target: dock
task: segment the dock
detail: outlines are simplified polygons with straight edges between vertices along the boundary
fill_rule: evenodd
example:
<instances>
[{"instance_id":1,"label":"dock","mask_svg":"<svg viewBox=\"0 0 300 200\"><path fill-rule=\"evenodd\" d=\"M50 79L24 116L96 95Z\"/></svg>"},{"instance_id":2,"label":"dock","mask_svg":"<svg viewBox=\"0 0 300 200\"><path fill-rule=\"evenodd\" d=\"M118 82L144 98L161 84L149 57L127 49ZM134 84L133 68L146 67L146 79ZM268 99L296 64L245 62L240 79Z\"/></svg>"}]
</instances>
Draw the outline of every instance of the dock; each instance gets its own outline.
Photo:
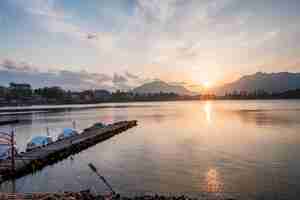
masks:
<instances>
[{"instance_id":1,"label":"dock","mask_svg":"<svg viewBox=\"0 0 300 200\"><path fill-rule=\"evenodd\" d=\"M72 155L80 152L96 144L135 126L137 126L137 120L132 121L123 121L119 122L106 126L102 128L88 128L84 130L81 134L53 142L43 147L35 149L31 151L27 152L23 152L19 154L15 158L15 169L13 170L11 166L11 160L0 161L0 184L8 180L17 178L34 172L41 169L46 166L53 164Z\"/></svg>"}]
</instances>

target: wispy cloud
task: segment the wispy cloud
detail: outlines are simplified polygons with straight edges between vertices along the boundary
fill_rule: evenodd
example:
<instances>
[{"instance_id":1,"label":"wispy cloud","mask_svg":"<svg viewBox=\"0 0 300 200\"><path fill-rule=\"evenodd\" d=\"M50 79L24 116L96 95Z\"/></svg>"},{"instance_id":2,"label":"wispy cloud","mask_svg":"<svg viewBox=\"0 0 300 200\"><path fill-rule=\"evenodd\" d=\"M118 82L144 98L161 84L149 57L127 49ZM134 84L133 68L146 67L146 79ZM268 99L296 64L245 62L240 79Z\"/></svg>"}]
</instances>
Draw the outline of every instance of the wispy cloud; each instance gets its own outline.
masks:
<instances>
[{"instance_id":1,"label":"wispy cloud","mask_svg":"<svg viewBox=\"0 0 300 200\"><path fill-rule=\"evenodd\" d=\"M6 70L13 71L30 72L35 72L38 70L34 68L31 64L24 62L19 62L19 63L9 59L4 59L4 60L0 62L0 67L3 67L1 68Z\"/></svg>"},{"instance_id":2,"label":"wispy cloud","mask_svg":"<svg viewBox=\"0 0 300 200\"><path fill-rule=\"evenodd\" d=\"M127 71L126 70L125 74L128 78L135 79L139 79L139 76L138 76Z\"/></svg>"},{"instance_id":3,"label":"wispy cloud","mask_svg":"<svg viewBox=\"0 0 300 200\"><path fill-rule=\"evenodd\" d=\"M93 6L86 6L76 1L66 5L58 0L8 0L32 18L33 25L38 27L39 32L41 28L47 35L40 34L35 38L30 38L32 42L31 52L38 51L40 57L48 59L48 64L52 62L56 65L60 62L76 64L79 59L81 65L85 66L87 70L100 73L105 72L111 74L122 71L122 75L127 79L127 85L133 85L138 82L143 82L144 78L135 78L135 73L139 72L139 76L165 78L169 81L175 81L185 75L185 79L200 83L208 79L213 80L231 77L237 73L250 73L249 69L255 71L262 61L270 58L278 60L300 56L297 52L298 46L294 41L299 30L295 30L300 17L296 14L290 15L286 10L283 14L271 12L285 5L279 2L277 6L266 1L266 8L262 8L259 0L248 1L232 0L142 0L89 1ZM20 44L15 44L17 53L2 53L4 57L12 57L26 54L32 61L33 55L26 52L20 52ZM47 38L49 34L52 40L46 49L41 43L48 44ZM57 60L47 58L56 53ZM55 51L63 52L63 56ZM126 74L126 70L134 74ZM287 20L293 19L293 23ZM263 58L261 52L265 53ZM112 74L110 80L114 79ZM37 62L41 63L42 58ZM27 58L17 58L21 60ZM115 84L120 84L119 80Z\"/></svg>"},{"instance_id":4,"label":"wispy cloud","mask_svg":"<svg viewBox=\"0 0 300 200\"><path fill-rule=\"evenodd\" d=\"M66 12L63 8L58 6L58 0L29 0L31 1L23 0L13 0L17 6L21 8L26 12L34 17L41 27L48 31L52 33L60 33L65 34L70 37L75 39L84 40L90 39L95 36L94 34L89 32L85 30L81 27L71 22L73 17L71 13Z\"/></svg>"},{"instance_id":5,"label":"wispy cloud","mask_svg":"<svg viewBox=\"0 0 300 200\"><path fill-rule=\"evenodd\" d=\"M23 62L18 62L6 59L0 62L0 84L6 85L10 82L23 82L32 84L34 87L55 86L60 86L66 89L76 90L93 89L102 89L115 90L117 89L128 90L138 85L130 85L132 79L138 78L127 72L123 74L125 75L115 73L113 76L107 74L101 73L90 73L86 71L78 71L78 72L66 70L62 70L43 72L38 70L36 66ZM129 74L133 76L128 77Z\"/></svg>"},{"instance_id":6,"label":"wispy cloud","mask_svg":"<svg viewBox=\"0 0 300 200\"><path fill-rule=\"evenodd\" d=\"M258 38L251 40L251 38L239 38L241 42L241 45L248 48L256 48L262 45L265 45L266 42L272 42L270 41L274 40L279 36L280 32L279 30L274 30L263 33L259 38Z\"/></svg>"},{"instance_id":7,"label":"wispy cloud","mask_svg":"<svg viewBox=\"0 0 300 200\"><path fill-rule=\"evenodd\" d=\"M21 4L25 10L26 11L34 15L36 15L40 17L46 17L58 19L63 19L71 17L71 16L66 15L66 14L63 10L55 8L55 0L33 0L29 1L23 0L16 1Z\"/></svg>"}]
</instances>

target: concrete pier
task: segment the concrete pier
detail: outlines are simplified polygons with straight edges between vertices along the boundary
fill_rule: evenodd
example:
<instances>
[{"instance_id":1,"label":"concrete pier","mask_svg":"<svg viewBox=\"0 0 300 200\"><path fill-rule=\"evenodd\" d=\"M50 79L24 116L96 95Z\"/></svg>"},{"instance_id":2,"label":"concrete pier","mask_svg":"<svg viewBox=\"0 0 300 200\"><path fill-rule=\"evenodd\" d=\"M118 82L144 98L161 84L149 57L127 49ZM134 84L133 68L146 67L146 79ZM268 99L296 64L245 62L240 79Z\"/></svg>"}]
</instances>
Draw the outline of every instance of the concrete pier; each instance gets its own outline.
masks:
<instances>
[{"instance_id":1,"label":"concrete pier","mask_svg":"<svg viewBox=\"0 0 300 200\"><path fill-rule=\"evenodd\" d=\"M137 125L137 120L132 121L123 121L112 124L102 128L90 128L86 129L81 134L57 141L43 147L35 149L29 152L25 152L18 155L15 159L15 168L16 169L12 170L10 160L0 162L0 183L10 179L17 178L27 174L35 172L37 170L39 170L46 166L57 162L73 154L75 154L96 144L111 137Z\"/></svg>"}]
</instances>

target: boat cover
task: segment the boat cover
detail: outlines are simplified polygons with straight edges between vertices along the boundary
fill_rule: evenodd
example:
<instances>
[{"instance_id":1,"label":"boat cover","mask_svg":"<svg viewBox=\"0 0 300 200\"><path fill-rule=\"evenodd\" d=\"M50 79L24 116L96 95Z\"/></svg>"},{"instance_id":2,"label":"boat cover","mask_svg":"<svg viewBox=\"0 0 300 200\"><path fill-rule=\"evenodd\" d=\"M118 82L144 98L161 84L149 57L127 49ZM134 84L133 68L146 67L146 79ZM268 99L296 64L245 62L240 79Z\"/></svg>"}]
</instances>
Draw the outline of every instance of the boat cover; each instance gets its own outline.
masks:
<instances>
[{"instance_id":1,"label":"boat cover","mask_svg":"<svg viewBox=\"0 0 300 200\"><path fill-rule=\"evenodd\" d=\"M37 136L35 137L29 142L37 146L41 145L45 145L49 143L49 137L47 136Z\"/></svg>"},{"instance_id":2,"label":"boat cover","mask_svg":"<svg viewBox=\"0 0 300 200\"><path fill-rule=\"evenodd\" d=\"M63 137L69 137L75 135L77 133L74 129L68 128L64 128L63 131L62 135L63 133Z\"/></svg>"}]
</instances>

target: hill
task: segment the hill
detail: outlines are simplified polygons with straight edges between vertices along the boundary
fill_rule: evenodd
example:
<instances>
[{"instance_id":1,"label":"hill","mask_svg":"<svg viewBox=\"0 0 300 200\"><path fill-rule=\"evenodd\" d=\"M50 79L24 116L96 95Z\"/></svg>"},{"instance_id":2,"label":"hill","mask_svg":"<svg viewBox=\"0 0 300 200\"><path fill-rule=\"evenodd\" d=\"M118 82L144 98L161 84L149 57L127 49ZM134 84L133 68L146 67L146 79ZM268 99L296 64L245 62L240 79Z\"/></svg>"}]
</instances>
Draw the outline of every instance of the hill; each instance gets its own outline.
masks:
<instances>
[{"instance_id":1,"label":"hill","mask_svg":"<svg viewBox=\"0 0 300 200\"><path fill-rule=\"evenodd\" d=\"M195 94L184 87L179 85L172 85L162 81L155 81L147 83L133 89L132 91L133 93L144 94L153 94L162 92L163 93L175 93L179 95L195 95Z\"/></svg>"},{"instance_id":2,"label":"hill","mask_svg":"<svg viewBox=\"0 0 300 200\"><path fill-rule=\"evenodd\" d=\"M251 92L262 90L272 93L279 93L291 90L300 89L300 73L278 72L280 73L266 73L258 72L251 75L244 76L234 82L223 85L223 86L212 89L212 91L218 95L223 95L226 93L231 93L235 91L240 92L240 91Z\"/></svg>"}]
</instances>

